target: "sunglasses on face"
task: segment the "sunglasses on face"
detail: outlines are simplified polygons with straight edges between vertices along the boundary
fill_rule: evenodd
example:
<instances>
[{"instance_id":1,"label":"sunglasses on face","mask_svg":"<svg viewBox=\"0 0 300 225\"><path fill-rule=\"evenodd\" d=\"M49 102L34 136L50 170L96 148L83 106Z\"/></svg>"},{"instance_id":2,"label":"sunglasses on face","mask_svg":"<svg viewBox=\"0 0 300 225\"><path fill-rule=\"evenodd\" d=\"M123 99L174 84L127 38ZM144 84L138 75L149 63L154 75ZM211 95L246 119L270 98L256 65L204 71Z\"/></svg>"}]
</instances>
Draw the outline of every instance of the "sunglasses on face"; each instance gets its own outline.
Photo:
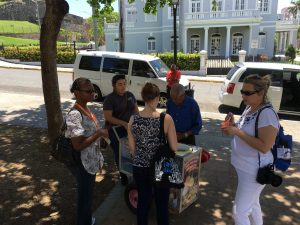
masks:
<instances>
[{"instance_id":1,"label":"sunglasses on face","mask_svg":"<svg viewBox=\"0 0 300 225\"><path fill-rule=\"evenodd\" d=\"M84 92L88 94L92 94L95 93L95 90L91 89L92 90L79 90L80 92Z\"/></svg>"},{"instance_id":2,"label":"sunglasses on face","mask_svg":"<svg viewBox=\"0 0 300 225\"><path fill-rule=\"evenodd\" d=\"M243 95L250 96L258 92L259 91L248 91L240 90L240 93Z\"/></svg>"}]
</instances>

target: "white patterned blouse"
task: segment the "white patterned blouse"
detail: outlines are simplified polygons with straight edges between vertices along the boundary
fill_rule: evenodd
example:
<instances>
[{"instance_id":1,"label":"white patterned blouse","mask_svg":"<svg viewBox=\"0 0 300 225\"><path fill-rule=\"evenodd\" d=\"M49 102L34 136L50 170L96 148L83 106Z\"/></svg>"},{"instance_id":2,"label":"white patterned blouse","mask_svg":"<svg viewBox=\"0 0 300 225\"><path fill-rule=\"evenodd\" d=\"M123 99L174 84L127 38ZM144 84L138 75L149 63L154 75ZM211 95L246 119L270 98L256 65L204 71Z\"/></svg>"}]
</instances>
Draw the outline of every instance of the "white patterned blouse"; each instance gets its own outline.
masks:
<instances>
[{"instance_id":1,"label":"white patterned blouse","mask_svg":"<svg viewBox=\"0 0 300 225\"><path fill-rule=\"evenodd\" d=\"M89 118L82 113L75 109L72 109L66 116L66 122L67 128L65 134L65 138L71 138L81 136L87 137L93 134L96 130L96 126L94 122ZM81 150L81 160L84 167L87 172L91 174L96 174L103 165L104 159L101 152L100 147L100 137L97 140L87 147Z\"/></svg>"}]
</instances>

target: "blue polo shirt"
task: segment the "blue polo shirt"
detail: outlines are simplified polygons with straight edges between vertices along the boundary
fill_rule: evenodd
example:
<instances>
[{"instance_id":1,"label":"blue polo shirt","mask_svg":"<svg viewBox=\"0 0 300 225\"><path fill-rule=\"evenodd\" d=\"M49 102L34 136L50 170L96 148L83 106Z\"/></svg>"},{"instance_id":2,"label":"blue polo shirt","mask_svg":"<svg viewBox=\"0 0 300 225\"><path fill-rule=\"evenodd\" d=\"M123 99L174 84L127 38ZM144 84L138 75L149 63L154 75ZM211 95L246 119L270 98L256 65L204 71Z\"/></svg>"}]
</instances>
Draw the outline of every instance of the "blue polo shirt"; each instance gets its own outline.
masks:
<instances>
[{"instance_id":1,"label":"blue polo shirt","mask_svg":"<svg viewBox=\"0 0 300 225\"><path fill-rule=\"evenodd\" d=\"M202 127L202 120L200 112L200 109L196 101L192 98L186 95L183 104L179 105L180 106L176 105L170 98L167 102L167 113L170 114L173 119L175 124L176 132L186 132L190 130L191 130L194 135L198 134Z\"/></svg>"}]
</instances>

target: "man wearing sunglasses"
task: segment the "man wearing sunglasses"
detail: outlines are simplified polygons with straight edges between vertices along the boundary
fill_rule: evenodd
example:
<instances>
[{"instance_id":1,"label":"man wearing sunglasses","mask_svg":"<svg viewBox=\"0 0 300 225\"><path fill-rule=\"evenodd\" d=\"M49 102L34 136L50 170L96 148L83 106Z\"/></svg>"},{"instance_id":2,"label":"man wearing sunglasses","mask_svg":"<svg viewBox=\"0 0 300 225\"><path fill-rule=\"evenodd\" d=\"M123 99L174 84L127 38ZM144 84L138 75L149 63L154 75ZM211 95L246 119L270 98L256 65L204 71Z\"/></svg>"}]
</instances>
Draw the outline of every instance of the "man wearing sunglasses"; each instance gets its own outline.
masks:
<instances>
[{"instance_id":1,"label":"man wearing sunglasses","mask_svg":"<svg viewBox=\"0 0 300 225\"><path fill-rule=\"evenodd\" d=\"M119 139L127 135L128 123L130 118L133 114L138 112L138 107L134 95L130 92L126 90L126 82L125 75L121 74L113 76L112 80L113 92L106 97L103 106L103 110L106 126L108 129L109 137L111 146L114 151L115 161L119 169L119 142L111 126L122 126L118 129ZM124 186L128 183L127 176L120 172L121 182Z\"/></svg>"}]
</instances>

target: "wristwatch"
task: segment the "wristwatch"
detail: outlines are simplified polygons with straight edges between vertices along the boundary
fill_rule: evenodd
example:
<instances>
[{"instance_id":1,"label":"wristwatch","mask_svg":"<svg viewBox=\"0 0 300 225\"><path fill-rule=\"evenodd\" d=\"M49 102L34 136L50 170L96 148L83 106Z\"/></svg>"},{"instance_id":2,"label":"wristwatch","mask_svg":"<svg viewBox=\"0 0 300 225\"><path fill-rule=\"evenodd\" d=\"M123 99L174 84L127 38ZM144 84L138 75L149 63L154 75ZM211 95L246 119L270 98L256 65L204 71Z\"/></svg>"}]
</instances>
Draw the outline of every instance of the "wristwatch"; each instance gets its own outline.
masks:
<instances>
[{"instance_id":1,"label":"wristwatch","mask_svg":"<svg viewBox=\"0 0 300 225\"><path fill-rule=\"evenodd\" d=\"M185 131L184 136L186 138L189 136L187 131L186 133Z\"/></svg>"}]
</instances>

